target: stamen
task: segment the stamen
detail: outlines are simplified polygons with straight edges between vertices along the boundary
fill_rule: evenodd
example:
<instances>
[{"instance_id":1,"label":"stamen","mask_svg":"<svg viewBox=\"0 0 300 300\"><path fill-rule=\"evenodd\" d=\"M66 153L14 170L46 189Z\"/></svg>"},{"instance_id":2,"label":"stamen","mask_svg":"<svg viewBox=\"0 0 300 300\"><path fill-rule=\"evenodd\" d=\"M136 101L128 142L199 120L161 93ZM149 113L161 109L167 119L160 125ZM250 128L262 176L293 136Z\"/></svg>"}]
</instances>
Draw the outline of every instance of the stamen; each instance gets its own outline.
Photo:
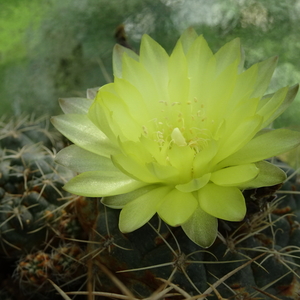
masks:
<instances>
[{"instance_id":1,"label":"stamen","mask_svg":"<svg viewBox=\"0 0 300 300\"><path fill-rule=\"evenodd\" d=\"M160 99L159 103L162 103L166 105L167 107L168 105L167 101L161 100Z\"/></svg>"},{"instance_id":2,"label":"stamen","mask_svg":"<svg viewBox=\"0 0 300 300\"><path fill-rule=\"evenodd\" d=\"M148 135L148 131L146 126L142 125L144 126L142 126L144 134L147 135Z\"/></svg>"}]
</instances>

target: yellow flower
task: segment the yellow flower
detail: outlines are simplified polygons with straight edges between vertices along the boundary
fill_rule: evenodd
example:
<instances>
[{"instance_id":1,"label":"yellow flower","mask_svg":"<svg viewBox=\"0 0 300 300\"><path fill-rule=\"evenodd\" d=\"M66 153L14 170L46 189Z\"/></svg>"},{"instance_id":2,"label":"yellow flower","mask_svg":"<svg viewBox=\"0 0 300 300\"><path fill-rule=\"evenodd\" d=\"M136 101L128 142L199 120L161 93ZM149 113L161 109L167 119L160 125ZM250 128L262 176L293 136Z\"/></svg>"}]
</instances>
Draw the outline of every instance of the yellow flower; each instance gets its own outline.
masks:
<instances>
[{"instance_id":1,"label":"yellow flower","mask_svg":"<svg viewBox=\"0 0 300 300\"><path fill-rule=\"evenodd\" d=\"M119 228L124 233L133 231L144 225L156 213L170 226L181 226L190 239L204 247L210 246L217 236L217 219L240 221L245 217L246 209L242 189L275 185L285 180L285 173L275 166L263 160L287 151L300 144L300 133L284 129L264 130L293 101L299 86L283 87L273 94L264 96L277 62L276 57L256 64L244 71L239 39L229 42L214 55L202 35L198 36L191 28L182 34L170 57L164 49L147 35L143 36L139 56L132 51L117 45L113 53L114 82L100 88L93 99L72 98L60 100L64 115L53 118L53 125L75 144L63 149L57 156L57 161L80 174L66 184L65 189L71 193L92 197L101 197L104 204L112 208L121 209Z\"/></svg>"}]
</instances>

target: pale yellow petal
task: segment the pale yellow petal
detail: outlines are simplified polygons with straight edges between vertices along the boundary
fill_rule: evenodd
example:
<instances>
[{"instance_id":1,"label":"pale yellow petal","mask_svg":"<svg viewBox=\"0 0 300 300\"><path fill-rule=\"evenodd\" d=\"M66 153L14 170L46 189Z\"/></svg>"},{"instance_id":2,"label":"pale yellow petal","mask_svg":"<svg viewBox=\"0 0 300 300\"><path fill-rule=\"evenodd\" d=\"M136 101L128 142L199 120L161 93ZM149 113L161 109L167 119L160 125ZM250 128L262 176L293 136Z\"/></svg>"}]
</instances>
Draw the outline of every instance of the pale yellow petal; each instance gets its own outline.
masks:
<instances>
[{"instance_id":1,"label":"pale yellow petal","mask_svg":"<svg viewBox=\"0 0 300 300\"><path fill-rule=\"evenodd\" d=\"M181 42L177 44L170 57L168 67L169 76L168 89L169 97L169 101L168 105L172 105L174 103L181 103L180 110L184 113L186 106L181 104L186 104L189 94L189 87L188 68L186 58L183 51ZM173 118L177 119L177 116L171 115L168 117L173 119Z\"/></svg>"},{"instance_id":2,"label":"pale yellow petal","mask_svg":"<svg viewBox=\"0 0 300 300\"><path fill-rule=\"evenodd\" d=\"M60 106L65 114L87 114L88 111L93 102L92 100L84 98L60 98L59 101Z\"/></svg>"},{"instance_id":3,"label":"pale yellow petal","mask_svg":"<svg viewBox=\"0 0 300 300\"><path fill-rule=\"evenodd\" d=\"M140 50L140 61L152 77L154 80L158 92L162 99L166 97L167 93L167 89L169 78L168 69L168 65L169 57L166 51L155 41L152 38L145 34L142 38Z\"/></svg>"},{"instance_id":4,"label":"pale yellow petal","mask_svg":"<svg viewBox=\"0 0 300 300\"><path fill-rule=\"evenodd\" d=\"M143 97L151 118L157 118L157 114L161 111L161 106L160 101L169 101L163 97L168 95L161 95L159 94L154 80L150 73L148 72L142 64L127 56L123 56L123 62L122 77L133 85L140 93Z\"/></svg>"},{"instance_id":5,"label":"pale yellow petal","mask_svg":"<svg viewBox=\"0 0 300 300\"><path fill-rule=\"evenodd\" d=\"M166 186L162 186L164 187L159 187L148 192L134 199L125 205L120 214L119 225L120 231L124 233L131 232L139 228L149 221L156 212L156 209L159 204L164 198L166 194L170 191L170 187Z\"/></svg>"},{"instance_id":6,"label":"pale yellow petal","mask_svg":"<svg viewBox=\"0 0 300 300\"><path fill-rule=\"evenodd\" d=\"M107 137L107 136L96 127L86 115L68 114L66 115L57 116L51 118L52 124L65 136L74 143L80 147L87 150L105 157L110 157L111 154L120 152L115 146Z\"/></svg>"},{"instance_id":7,"label":"pale yellow petal","mask_svg":"<svg viewBox=\"0 0 300 300\"><path fill-rule=\"evenodd\" d=\"M141 126L145 124L149 127L153 124L147 121L151 119L150 118L149 113L145 102L143 97L139 91L131 84L127 81L123 79L116 78L114 86L116 91L126 106L128 112L136 122L137 121Z\"/></svg>"},{"instance_id":8,"label":"pale yellow petal","mask_svg":"<svg viewBox=\"0 0 300 300\"><path fill-rule=\"evenodd\" d=\"M184 31L181 36L179 40L179 41L182 45L183 50L186 55L194 43L197 38L198 38L198 34L196 32L193 28L190 27Z\"/></svg>"},{"instance_id":9,"label":"pale yellow petal","mask_svg":"<svg viewBox=\"0 0 300 300\"><path fill-rule=\"evenodd\" d=\"M238 60L238 65L241 59L241 51L240 40L241 39L237 38L229 42L219 49L218 51L215 55L217 63L217 74L219 74L230 65L235 61Z\"/></svg>"},{"instance_id":10,"label":"pale yellow petal","mask_svg":"<svg viewBox=\"0 0 300 300\"><path fill-rule=\"evenodd\" d=\"M258 69L257 76L256 84L255 84L253 93L252 93L251 97L255 98L258 97L262 97L266 91L270 83L271 78L276 67L278 59L278 57L277 56L266 60L257 64Z\"/></svg>"},{"instance_id":11,"label":"pale yellow petal","mask_svg":"<svg viewBox=\"0 0 300 300\"><path fill-rule=\"evenodd\" d=\"M147 185L140 188L127 193L118 195L112 196L103 197L101 200L102 203L110 208L119 209L123 208L124 206L135 199L136 199L148 193L153 190L162 187L158 185Z\"/></svg>"},{"instance_id":12,"label":"pale yellow petal","mask_svg":"<svg viewBox=\"0 0 300 300\"><path fill-rule=\"evenodd\" d=\"M157 182L159 181L157 177L153 176L154 175L150 172L149 172L145 164L145 162L138 157L131 154L131 155L118 154L116 155L111 156L111 159L114 165L124 173L131 177L144 182L151 183Z\"/></svg>"},{"instance_id":13,"label":"pale yellow petal","mask_svg":"<svg viewBox=\"0 0 300 300\"><path fill-rule=\"evenodd\" d=\"M220 161L233 153L234 153L240 149L252 139L260 128L263 118L259 116L254 116L254 117L246 119L243 123L239 124L235 130L228 136L224 136L222 142L219 146L221 148L215 158L215 163Z\"/></svg>"},{"instance_id":14,"label":"pale yellow petal","mask_svg":"<svg viewBox=\"0 0 300 300\"><path fill-rule=\"evenodd\" d=\"M241 189L250 188L257 188L262 187L271 186L282 183L285 181L287 176L283 170L270 163L266 161L261 161L254 164L256 165L256 166L259 170L258 176L252 180L243 184L239 185L240 190Z\"/></svg>"},{"instance_id":15,"label":"pale yellow petal","mask_svg":"<svg viewBox=\"0 0 300 300\"><path fill-rule=\"evenodd\" d=\"M116 195L127 193L140 188L147 184L133 179L118 170L108 172L106 169L102 171L93 171L85 172L75 177L68 182L64 187L65 190L73 194L78 195L89 197L100 197Z\"/></svg>"},{"instance_id":16,"label":"pale yellow petal","mask_svg":"<svg viewBox=\"0 0 300 300\"><path fill-rule=\"evenodd\" d=\"M88 113L88 117L91 121L98 129L104 133L111 142L112 143L116 145L118 143L117 138L114 131L114 124L111 123L112 119L109 110L101 104L102 100L101 96L101 92L100 92L90 108Z\"/></svg>"},{"instance_id":17,"label":"pale yellow petal","mask_svg":"<svg viewBox=\"0 0 300 300\"><path fill-rule=\"evenodd\" d=\"M183 184L179 184L174 187L180 191L186 193L197 191L207 184L209 181L211 177L211 173L208 173L199 178L194 178L190 181L187 183Z\"/></svg>"},{"instance_id":18,"label":"pale yellow petal","mask_svg":"<svg viewBox=\"0 0 300 300\"><path fill-rule=\"evenodd\" d=\"M189 219L196 209L198 205L196 198L190 193L183 193L175 189L173 189L164 197L162 202L158 205L157 211L160 217L168 224L172 226L178 226L184 223Z\"/></svg>"},{"instance_id":19,"label":"pale yellow petal","mask_svg":"<svg viewBox=\"0 0 300 300\"><path fill-rule=\"evenodd\" d=\"M132 58L138 61L139 61L139 56L133 51L132 50L122 46L118 44L116 44L113 50L113 68L114 76L121 78L122 76L122 61L124 54L125 53Z\"/></svg>"},{"instance_id":20,"label":"pale yellow petal","mask_svg":"<svg viewBox=\"0 0 300 300\"><path fill-rule=\"evenodd\" d=\"M55 158L56 162L74 171L74 172L81 173L89 171L94 171L105 170L109 171L112 170L116 171L116 167L113 164L110 158L99 155L83 149L75 145L71 145L58 152Z\"/></svg>"},{"instance_id":21,"label":"pale yellow petal","mask_svg":"<svg viewBox=\"0 0 300 300\"><path fill-rule=\"evenodd\" d=\"M236 164L243 164L255 162L275 156L288 151L296 147L300 144L300 132L293 131L285 129L277 129L268 131L255 137L250 141L242 148L238 151L230 156L220 163L220 167L225 166Z\"/></svg>"},{"instance_id":22,"label":"pale yellow petal","mask_svg":"<svg viewBox=\"0 0 300 300\"><path fill-rule=\"evenodd\" d=\"M254 179L259 173L259 168L257 168L255 164L248 164L244 165L240 165L224 168L214 172L211 175L210 180L214 183L218 185L225 186L239 186L239 185Z\"/></svg>"},{"instance_id":23,"label":"pale yellow petal","mask_svg":"<svg viewBox=\"0 0 300 300\"><path fill-rule=\"evenodd\" d=\"M182 228L186 234L193 242L202 247L206 248L212 245L215 240L217 236L218 228L218 222L216 218L202 210L200 206L197 206L196 210L190 218L183 224L182 223Z\"/></svg>"},{"instance_id":24,"label":"pale yellow petal","mask_svg":"<svg viewBox=\"0 0 300 300\"><path fill-rule=\"evenodd\" d=\"M246 213L246 209L245 200L242 193L238 188L234 187L225 187L216 185L212 183L211 182L198 191L199 206L207 213L217 218L229 221L240 221L244 218Z\"/></svg>"}]
</instances>

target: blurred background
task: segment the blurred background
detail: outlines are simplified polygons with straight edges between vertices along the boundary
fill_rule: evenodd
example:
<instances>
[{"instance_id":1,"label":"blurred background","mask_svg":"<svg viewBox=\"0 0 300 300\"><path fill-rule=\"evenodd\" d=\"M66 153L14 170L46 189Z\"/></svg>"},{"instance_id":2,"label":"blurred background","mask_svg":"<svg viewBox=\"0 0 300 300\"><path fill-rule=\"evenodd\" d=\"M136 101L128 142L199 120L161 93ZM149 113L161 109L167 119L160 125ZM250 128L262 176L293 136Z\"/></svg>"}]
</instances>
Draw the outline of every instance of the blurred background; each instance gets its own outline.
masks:
<instances>
[{"instance_id":1,"label":"blurred background","mask_svg":"<svg viewBox=\"0 0 300 300\"><path fill-rule=\"evenodd\" d=\"M10 116L29 113L50 115L60 113L57 100L61 97L76 97L85 96L87 88L98 87L112 80L111 56L113 47L116 42L115 31L123 23L129 43L134 49L138 49L142 34L147 33L165 47L169 53L182 32L189 26L194 27L199 34L203 33L212 49L216 51L226 42L236 37L240 37L246 54L246 67L275 55L279 55L279 64L269 89L270 92L286 85L292 85L300 82L300 0L294 0L161 0L6 0L2 0L0 6L0 115ZM295 102L275 123L274 127L300 127L300 95Z\"/></svg>"}]
</instances>

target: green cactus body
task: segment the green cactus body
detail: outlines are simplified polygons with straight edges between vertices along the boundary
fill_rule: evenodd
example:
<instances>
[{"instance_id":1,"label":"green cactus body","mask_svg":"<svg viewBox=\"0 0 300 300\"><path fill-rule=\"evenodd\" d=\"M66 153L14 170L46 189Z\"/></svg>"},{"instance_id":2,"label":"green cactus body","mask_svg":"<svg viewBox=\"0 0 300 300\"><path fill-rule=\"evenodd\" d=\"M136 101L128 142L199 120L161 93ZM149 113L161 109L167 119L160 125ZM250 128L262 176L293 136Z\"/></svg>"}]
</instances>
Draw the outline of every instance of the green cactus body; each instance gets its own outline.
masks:
<instances>
[{"instance_id":1,"label":"green cactus body","mask_svg":"<svg viewBox=\"0 0 300 300\"><path fill-rule=\"evenodd\" d=\"M64 176L70 177L72 175L54 163L54 153L46 147L58 143L57 134L49 132L45 126L45 120L35 120L27 118L13 120L12 118L9 123L0 127L0 170L1 174L0 179L0 219L1 243L0 251L11 257L16 255L20 252L27 252L37 248L37 245L42 244L53 235L53 230L64 211L63 208L67 202L66 198L68 194L61 189L65 181Z\"/></svg>"},{"instance_id":2,"label":"green cactus body","mask_svg":"<svg viewBox=\"0 0 300 300\"><path fill-rule=\"evenodd\" d=\"M27 299L29 291L31 299L61 299L52 283L60 288L60 293L69 292L68 296L85 299L94 292L95 299L121 298L125 295L141 299L156 295L157 299L180 299L192 297L196 299L235 299L239 300L276 299L286 300L299 298L300 232L300 184L296 173L281 163L289 178L277 192L278 186L244 191L248 211L245 219L241 222L219 222L219 237L210 248L204 249L192 242L184 233L180 227L168 227L156 215L150 222L134 232L126 234L121 233L118 226L119 211L105 207L100 203L100 199L70 196L61 189L66 179L74 176L54 163L54 154L41 143L36 144L36 137L23 122L20 130L8 130L3 124L1 133L0 164L0 211L1 253L3 265L8 265L8 276L3 279L0 294L3 299ZM63 141L55 139L55 147L61 147ZM20 290L10 288L15 285L19 282ZM44 135L52 142L51 133ZM39 125L35 124L28 127L36 129ZM36 132L44 134L44 130Z\"/></svg>"}]
</instances>

